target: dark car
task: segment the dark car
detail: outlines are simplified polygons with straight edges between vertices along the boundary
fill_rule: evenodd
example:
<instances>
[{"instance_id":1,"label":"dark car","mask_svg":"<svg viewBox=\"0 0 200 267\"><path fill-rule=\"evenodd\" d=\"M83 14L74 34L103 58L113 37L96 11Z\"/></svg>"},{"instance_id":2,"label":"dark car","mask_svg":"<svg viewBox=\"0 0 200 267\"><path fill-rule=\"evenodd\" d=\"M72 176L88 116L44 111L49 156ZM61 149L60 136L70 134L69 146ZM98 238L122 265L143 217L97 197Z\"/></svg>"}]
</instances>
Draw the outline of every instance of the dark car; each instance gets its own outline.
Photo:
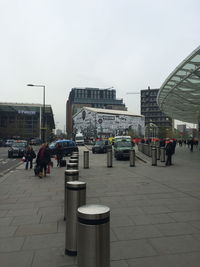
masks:
<instances>
[{"instance_id":1,"label":"dark car","mask_svg":"<svg viewBox=\"0 0 200 267\"><path fill-rule=\"evenodd\" d=\"M95 153L105 153L109 150L113 148L112 147L111 143L107 140L100 140L96 141L96 142L92 148L92 152Z\"/></svg>"},{"instance_id":2,"label":"dark car","mask_svg":"<svg viewBox=\"0 0 200 267\"><path fill-rule=\"evenodd\" d=\"M78 150L78 148L75 141L69 140L58 140L54 142L52 142L49 146L49 150L50 148L51 155L55 155L56 154L56 150L58 143L61 147L63 156L71 155L73 151L74 152L77 152Z\"/></svg>"},{"instance_id":3,"label":"dark car","mask_svg":"<svg viewBox=\"0 0 200 267\"><path fill-rule=\"evenodd\" d=\"M21 140L19 141L14 141L11 147L9 148L8 153L8 158L22 158L25 154L26 148L27 150L27 145L28 145L27 141Z\"/></svg>"}]
</instances>

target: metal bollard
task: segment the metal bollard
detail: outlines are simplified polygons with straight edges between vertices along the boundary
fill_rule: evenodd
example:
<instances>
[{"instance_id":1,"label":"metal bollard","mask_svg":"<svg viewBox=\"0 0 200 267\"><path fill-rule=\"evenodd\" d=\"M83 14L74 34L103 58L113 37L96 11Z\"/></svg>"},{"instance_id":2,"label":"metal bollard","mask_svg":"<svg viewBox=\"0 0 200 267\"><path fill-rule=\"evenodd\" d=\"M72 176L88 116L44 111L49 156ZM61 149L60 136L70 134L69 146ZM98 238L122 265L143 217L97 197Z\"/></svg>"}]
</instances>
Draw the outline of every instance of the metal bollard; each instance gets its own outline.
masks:
<instances>
[{"instance_id":1,"label":"metal bollard","mask_svg":"<svg viewBox=\"0 0 200 267\"><path fill-rule=\"evenodd\" d=\"M83 167L86 169L89 168L89 151L84 151L83 163Z\"/></svg>"},{"instance_id":2,"label":"metal bollard","mask_svg":"<svg viewBox=\"0 0 200 267\"><path fill-rule=\"evenodd\" d=\"M77 163L73 163L69 162L68 164L67 162L67 170L69 170L72 169L70 170L78 169L78 164Z\"/></svg>"},{"instance_id":3,"label":"metal bollard","mask_svg":"<svg viewBox=\"0 0 200 267\"><path fill-rule=\"evenodd\" d=\"M135 165L135 150L133 149L131 150L130 151L130 167L134 167Z\"/></svg>"},{"instance_id":4,"label":"metal bollard","mask_svg":"<svg viewBox=\"0 0 200 267\"><path fill-rule=\"evenodd\" d=\"M78 260L78 267L110 267L110 208L106 206L100 205L86 205L78 208L78 233L77 237L78 253L77 262Z\"/></svg>"},{"instance_id":5,"label":"metal bollard","mask_svg":"<svg viewBox=\"0 0 200 267\"><path fill-rule=\"evenodd\" d=\"M152 147L152 166L157 166L157 149L154 147Z\"/></svg>"},{"instance_id":6,"label":"metal bollard","mask_svg":"<svg viewBox=\"0 0 200 267\"><path fill-rule=\"evenodd\" d=\"M165 147L161 147L160 150L160 158L161 162L165 162Z\"/></svg>"},{"instance_id":7,"label":"metal bollard","mask_svg":"<svg viewBox=\"0 0 200 267\"><path fill-rule=\"evenodd\" d=\"M67 192L66 185L67 187L67 182L71 181L75 181L79 179L79 172L76 168L76 171L75 169L73 170L65 170L65 174L64 189L65 190L64 193L64 220L66 220L67 208Z\"/></svg>"},{"instance_id":8,"label":"metal bollard","mask_svg":"<svg viewBox=\"0 0 200 267\"><path fill-rule=\"evenodd\" d=\"M79 163L78 159L74 159L70 158L69 161L69 163L77 163L78 164Z\"/></svg>"},{"instance_id":9,"label":"metal bollard","mask_svg":"<svg viewBox=\"0 0 200 267\"><path fill-rule=\"evenodd\" d=\"M77 159L78 161L79 157L79 156L75 154L71 154L73 155L69 158L72 159Z\"/></svg>"},{"instance_id":10,"label":"metal bollard","mask_svg":"<svg viewBox=\"0 0 200 267\"><path fill-rule=\"evenodd\" d=\"M65 250L65 254L72 256L78 255L77 254L77 209L81 206L85 205L86 203L86 183L81 181L70 181L72 182L67 182L67 212L66 229Z\"/></svg>"},{"instance_id":11,"label":"metal bollard","mask_svg":"<svg viewBox=\"0 0 200 267\"><path fill-rule=\"evenodd\" d=\"M150 143L149 152L149 157L152 157L152 145Z\"/></svg>"},{"instance_id":12,"label":"metal bollard","mask_svg":"<svg viewBox=\"0 0 200 267\"><path fill-rule=\"evenodd\" d=\"M112 150L108 150L107 153L107 167L112 167L113 158L112 155Z\"/></svg>"},{"instance_id":13,"label":"metal bollard","mask_svg":"<svg viewBox=\"0 0 200 267\"><path fill-rule=\"evenodd\" d=\"M157 151L157 160L160 160L160 147L156 147Z\"/></svg>"}]
</instances>

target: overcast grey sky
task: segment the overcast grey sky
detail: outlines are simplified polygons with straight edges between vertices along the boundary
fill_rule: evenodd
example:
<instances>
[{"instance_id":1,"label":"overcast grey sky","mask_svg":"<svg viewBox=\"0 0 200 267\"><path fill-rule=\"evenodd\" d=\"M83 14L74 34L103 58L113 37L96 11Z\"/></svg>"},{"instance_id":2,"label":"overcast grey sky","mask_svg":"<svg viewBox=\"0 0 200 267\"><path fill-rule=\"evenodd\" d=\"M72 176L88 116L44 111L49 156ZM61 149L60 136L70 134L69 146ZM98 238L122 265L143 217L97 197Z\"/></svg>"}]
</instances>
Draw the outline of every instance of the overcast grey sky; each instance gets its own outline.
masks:
<instances>
[{"instance_id":1,"label":"overcast grey sky","mask_svg":"<svg viewBox=\"0 0 200 267\"><path fill-rule=\"evenodd\" d=\"M0 102L42 103L42 88L26 87L27 83L42 84L46 85L46 103L51 104L54 112L57 128L63 129L65 123L66 101L72 87L92 87L107 88L113 86L117 92L117 98L123 98L128 110L136 114L140 114L140 95L126 95L131 91L139 91L148 87L159 88L164 81L177 65L200 44L200 14L200 0L88 0L0 0L0 31L1 35L0 50L0 70L1 76L0 83L1 97Z\"/></svg>"}]
</instances>

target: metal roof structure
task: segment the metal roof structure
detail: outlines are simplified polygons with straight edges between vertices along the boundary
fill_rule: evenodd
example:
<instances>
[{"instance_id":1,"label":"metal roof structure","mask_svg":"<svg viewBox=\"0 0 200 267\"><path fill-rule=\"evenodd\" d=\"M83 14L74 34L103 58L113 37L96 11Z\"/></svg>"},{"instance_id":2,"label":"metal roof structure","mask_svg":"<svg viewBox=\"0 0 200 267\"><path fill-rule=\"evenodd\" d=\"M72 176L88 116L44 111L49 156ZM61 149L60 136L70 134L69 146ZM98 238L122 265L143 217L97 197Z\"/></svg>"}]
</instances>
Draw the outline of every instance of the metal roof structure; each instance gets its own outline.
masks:
<instances>
[{"instance_id":1,"label":"metal roof structure","mask_svg":"<svg viewBox=\"0 0 200 267\"><path fill-rule=\"evenodd\" d=\"M176 69L169 75L162 85L159 91L157 98L157 102L161 110L166 114L172 118L182 121L192 123L198 123L200 120L200 46L198 46L184 61L180 63Z\"/></svg>"}]
</instances>

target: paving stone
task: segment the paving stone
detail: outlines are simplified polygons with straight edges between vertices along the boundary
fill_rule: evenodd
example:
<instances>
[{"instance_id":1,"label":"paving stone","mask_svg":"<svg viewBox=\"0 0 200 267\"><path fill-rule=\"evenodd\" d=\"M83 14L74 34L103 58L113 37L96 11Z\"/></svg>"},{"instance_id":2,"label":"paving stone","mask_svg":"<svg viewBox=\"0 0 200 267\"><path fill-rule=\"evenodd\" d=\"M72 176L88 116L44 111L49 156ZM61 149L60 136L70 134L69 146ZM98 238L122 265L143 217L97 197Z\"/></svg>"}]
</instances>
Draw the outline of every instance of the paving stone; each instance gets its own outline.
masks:
<instances>
[{"instance_id":1,"label":"paving stone","mask_svg":"<svg viewBox=\"0 0 200 267\"><path fill-rule=\"evenodd\" d=\"M146 214L157 214L164 213L168 213L172 212L168 207L164 206L149 206L147 207L141 207L141 208L144 212Z\"/></svg>"},{"instance_id":2,"label":"paving stone","mask_svg":"<svg viewBox=\"0 0 200 267\"><path fill-rule=\"evenodd\" d=\"M50 224L36 224L22 225L18 227L16 231L15 236L20 236L35 235L48 234L52 233L56 233L57 231L57 223L52 223Z\"/></svg>"},{"instance_id":3,"label":"paving stone","mask_svg":"<svg viewBox=\"0 0 200 267\"><path fill-rule=\"evenodd\" d=\"M185 267L199 267L200 257L200 253L196 252L194 252L192 253L181 254L175 255L171 255L157 256L141 258L129 260L127 260L128 262L128 266L131 267L170 267L180 267L178 266Z\"/></svg>"},{"instance_id":4,"label":"paving stone","mask_svg":"<svg viewBox=\"0 0 200 267\"><path fill-rule=\"evenodd\" d=\"M41 216L37 215L23 215L25 216L20 216L14 217L14 218L11 224L13 225L17 225L30 224L39 223L41 219Z\"/></svg>"},{"instance_id":5,"label":"paving stone","mask_svg":"<svg viewBox=\"0 0 200 267\"><path fill-rule=\"evenodd\" d=\"M11 217L1 217L0 220L0 226L4 226L2 225L6 226L10 225L11 221L12 223L13 218Z\"/></svg>"},{"instance_id":6,"label":"paving stone","mask_svg":"<svg viewBox=\"0 0 200 267\"><path fill-rule=\"evenodd\" d=\"M19 251L21 248L24 242L24 238L20 237L14 237L16 238L11 237L13 238L9 237L11 238L1 238L0 247L0 253L2 252L6 252Z\"/></svg>"},{"instance_id":7,"label":"paving stone","mask_svg":"<svg viewBox=\"0 0 200 267\"><path fill-rule=\"evenodd\" d=\"M145 240L132 240L130 241L122 241L112 242L111 245L111 260L119 260L130 259L140 257L152 256L157 254L156 252L150 244Z\"/></svg>"},{"instance_id":8,"label":"paving stone","mask_svg":"<svg viewBox=\"0 0 200 267\"><path fill-rule=\"evenodd\" d=\"M0 231L0 238L3 237L8 237L13 236L16 231L17 227L15 226L3 226L5 225L1 226Z\"/></svg>"},{"instance_id":9,"label":"paving stone","mask_svg":"<svg viewBox=\"0 0 200 267\"><path fill-rule=\"evenodd\" d=\"M23 250L29 250L36 249L49 248L64 247L64 243L65 237L63 233L59 233L55 234L48 234L40 235L28 236L25 241L23 246Z\"/></svg>"},{"instance_id":10,"label":"paving stone","mask_svg":"<svg viewBox=\"0 0 200 267\"><path fill-rule=\"evenodd\" d=\"M157 224L156 226L161 233L166 236L168 236L173 235L171 236L180 235L185 235L195 233L200 233L200 230L196 229L198 228L193 227L189 224L185 223L170 223L166 224Z\"/></svg>"},{"instance_id":11,"label":"paving stone","mask_svg":"<svg viewBox=\"0 0 200 267\"><path fill-rule=\"evenodd\" d=\"M127 216L111 216L111 225L112 227L121 226L129 226L134 224L132 220Z\"/></svg>"},{"instance_id":12,"label":"paving stone","mask_svg":"<svg viewBox=\"0 0 200 267\"><path fill-rule=\"evenodd\" d=\"M113 267L129 267L128 263L125 261L111 261L110 266Z\"/></svg>"},{"instance_id":13,"label":"paving stone","mask_svg":"<svg viewBox=\"0 0 200 267\"><path fill-rule=\"evenodd\" d=\"M195 237L189 236L178 236L174 237L163 237L159 238L149 239L149 241L152 245L158 252L160 254L168 254L188 252L200 251L200 239L199 241L194 238Z\"/></svg>"},{"instance_id":14,"label":"paving stone","mask_svg":"<svg viewBox=\"0 0 200 267\"><path fill-rule=\"evenodd\" d=\"M13 210L9 210L6 215L8 216L6 217L13 216L27 215L31 215L35 214L35 216L38 210L37 208L32 208L34 209L27 209Z\"/></svg>"},{"instance_id":15,"label":"paving stone","mask_svg":"<svg viewBox=\"0 0 200 267\"><path fill-rule=\"evenodd\" d=\"M118 227L114 227L112 228L118 239L119 240L124 240L139 239L143 238L158 237L163 235L158 231L156 227L152 225L143 225L141 226L134 226Z\"/></svg>"},{"instance_id":16,"label":"paving stone","mask_svg":"<svg viewBox=\"0 0 200 267\"><path fill-rule=\"evenodd\" d=\"M130 216L130 217L134 222L137 225L155 224L164 223L175 222L175 220L169 216L169 215L165 213L160 213L162 214L154 214L138 215Z\"/></svg>"},{"instance_id":17,"label":"paving stone","mask_svg":"<svg viewBox=\"0 0 200 267\"><path fill-rule=\"evenodd\" d=\"M0 253L0 265L3 267L31 267L33 257L34 253L35 252L29 251L25 252L20 252L4 253Z\"/></svg>"},{"instance_id":18,"label":"paving stone","mask_svg":"<svg viewBox=\"0 0 200 267\"><path fill-rule=\"evenodd\" d=\"M171 217L177 221L182 222L195 221L200 220L200 215L199 211L185 211L187 212L182 212L170 213L170 217Z\"/></svg>"},{"instance_id":19,"label":"paving stone","mask_svg":"<svg viewBox=\"0 0 200 267\"><path fill-rule=\"evenodd\" d=\"M52 267L71 266L77 266L77 257L68 256L64 254L64 249L62 248L52 248L50 249L41 249L36 251L35 254L33 261L33 263L31 267Z\"/></svg>"}]
</instances>

